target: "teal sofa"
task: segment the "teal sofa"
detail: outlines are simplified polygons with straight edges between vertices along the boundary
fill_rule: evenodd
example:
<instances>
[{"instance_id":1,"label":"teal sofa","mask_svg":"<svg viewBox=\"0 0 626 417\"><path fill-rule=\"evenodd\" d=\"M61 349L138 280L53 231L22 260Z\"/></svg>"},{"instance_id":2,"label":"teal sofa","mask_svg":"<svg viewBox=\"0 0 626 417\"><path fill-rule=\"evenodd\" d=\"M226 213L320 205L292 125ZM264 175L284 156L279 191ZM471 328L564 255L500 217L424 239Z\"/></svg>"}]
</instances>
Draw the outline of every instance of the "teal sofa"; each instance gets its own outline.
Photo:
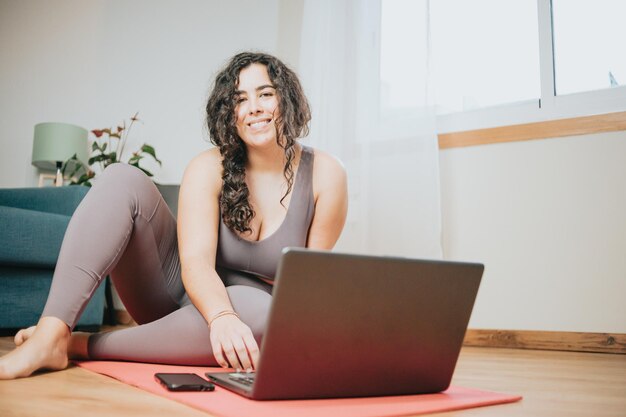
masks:
<instances>
[{"instance_id":1,"label":"teal sofa","mask_svg":"<svg viewBox=\"0 0 626 417\"><path fill-rule=\"evenodd\" d=\"M31 326L37 322L45 304L64 234L72 214L90 188L81 186L10 189L0 189L0 328L4 331ZM88 305L78 323L77 330L96 331L103 323L105 285L101 285Z\"/></svg>"}]
</instances>

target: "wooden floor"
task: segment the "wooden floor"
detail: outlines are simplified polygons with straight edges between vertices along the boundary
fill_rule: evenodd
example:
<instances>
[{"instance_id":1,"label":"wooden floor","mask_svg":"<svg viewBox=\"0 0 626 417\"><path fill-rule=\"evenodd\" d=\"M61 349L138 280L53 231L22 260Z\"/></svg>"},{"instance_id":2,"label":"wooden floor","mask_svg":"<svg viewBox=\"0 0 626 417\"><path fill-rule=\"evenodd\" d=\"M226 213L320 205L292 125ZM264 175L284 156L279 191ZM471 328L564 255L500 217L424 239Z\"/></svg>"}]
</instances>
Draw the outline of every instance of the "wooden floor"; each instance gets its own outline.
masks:
<instances>
[{"instance_id":1,"label":"wooden floor","mask_svg":"<svg viewBox=\"0 0 626 417\"><path fill-rule=\"evenodd\" d=\"M453 380L454 385L492 390L525 396L521 402L439 414L446 417L487 417L491 416L576 417L626 417L626 355L464 347ZM208 414L124 384L104 376L92 373L76 367L72 367L64 371L39 374L29 378L12 381L0 381L0 416L66 416L149 416L206 417ZM2 337L0 341L0 355L13 348L12 337Z\"/></svg>"}]
</instances>

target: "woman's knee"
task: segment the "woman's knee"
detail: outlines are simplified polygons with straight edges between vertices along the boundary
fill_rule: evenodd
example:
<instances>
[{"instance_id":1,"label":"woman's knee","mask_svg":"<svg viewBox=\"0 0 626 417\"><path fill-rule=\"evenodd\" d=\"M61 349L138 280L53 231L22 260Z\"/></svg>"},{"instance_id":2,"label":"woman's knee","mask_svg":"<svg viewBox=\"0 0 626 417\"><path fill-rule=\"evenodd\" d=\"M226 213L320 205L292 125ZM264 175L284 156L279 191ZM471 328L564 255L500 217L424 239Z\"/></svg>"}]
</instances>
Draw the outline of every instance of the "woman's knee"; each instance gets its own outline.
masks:
<instances>
[{"instance_id":1,"label":"woman's knee","mask_svg":"<svg viewBox=\"0 0 626 417\"><path fill-rule=\"evenodd\" d=\"M114 196L116 200L121 203L126 200L133 205L138 201L142 201L152 206L157 203L157 201L160 197L158 190L150 178L140 170L132 166L122 163L116 163L109 166L99 175L95 179L92 192L107 196Z\"/></svg>"},{"instance_id":2,"label":"woman's knee","mask_svg":"<svg viewBox=\"0 0 626 417\"><path fill-rule=\"evenodd\" d=\"M115 163L110 165L98 176L94 182L95 185L110 183L114 183L118 186L122 186L128 184L137 184L152 183L149 177L139 169L130 165L123 163Z\"/></svg>"}]
</instances>

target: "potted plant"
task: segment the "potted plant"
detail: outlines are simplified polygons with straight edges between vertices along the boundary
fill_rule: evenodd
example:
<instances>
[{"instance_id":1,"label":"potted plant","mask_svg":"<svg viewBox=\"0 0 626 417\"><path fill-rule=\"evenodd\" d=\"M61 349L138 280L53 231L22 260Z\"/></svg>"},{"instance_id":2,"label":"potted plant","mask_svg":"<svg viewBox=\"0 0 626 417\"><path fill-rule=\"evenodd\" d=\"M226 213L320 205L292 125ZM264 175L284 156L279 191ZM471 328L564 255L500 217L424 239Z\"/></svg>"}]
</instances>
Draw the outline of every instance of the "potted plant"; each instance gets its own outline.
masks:
<instances>
[{"instance_id":1,"label":"potted plant","mask_svg":"<svg viewBox=\"0 0 626 417\"><path fill-rule=\"evenodd\" d=\"M73 166L73 171L67 175L71 178L70 185L81 185L92 186L91 181L97 174L91 167L95 165L99 166L101 170L114 163L123 162L124 151L127 143L129 134L134 123L140 121L137 113L129 119L131 120L127 128L125 120L113 130L113 128L95 129L91 131L95 138L92 145L92 155L89 159L87 165L78 159L76 155L66 161L63 165L62 172L64 176L68 166ZM160 165L163 163L157 158L154 148L147 144L143 144L140 149L134 152L130 155L125 163L133 166L141 170L150 177L154 176L151 172L140 166L140 162L144 157L148 156L152 158Z\"/></svg>"}]
</instances>

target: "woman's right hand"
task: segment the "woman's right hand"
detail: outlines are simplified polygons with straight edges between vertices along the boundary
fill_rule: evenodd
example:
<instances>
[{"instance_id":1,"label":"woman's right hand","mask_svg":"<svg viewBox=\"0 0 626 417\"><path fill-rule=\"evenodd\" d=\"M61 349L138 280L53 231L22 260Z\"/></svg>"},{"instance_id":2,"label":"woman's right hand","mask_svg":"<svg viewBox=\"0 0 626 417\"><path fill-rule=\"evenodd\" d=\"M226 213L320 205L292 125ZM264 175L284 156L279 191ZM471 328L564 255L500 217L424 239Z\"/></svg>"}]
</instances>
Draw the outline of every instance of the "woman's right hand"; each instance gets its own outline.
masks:
<instances>
[{"instance_id":1,"label":"woman's right hand","mask_svg":"<svg viewBox=\"0 0 626 417\"><path fill-rule=\"evenodd\" d=\"M233 314L228 314L214 319L210 325L210 339L214 355L219 365L225 368L231 367L240 370L250 371L256 368L259 358L259 350L258 345L249 327L239 319L239 317Z\"/></svg>"}]
</instances>

